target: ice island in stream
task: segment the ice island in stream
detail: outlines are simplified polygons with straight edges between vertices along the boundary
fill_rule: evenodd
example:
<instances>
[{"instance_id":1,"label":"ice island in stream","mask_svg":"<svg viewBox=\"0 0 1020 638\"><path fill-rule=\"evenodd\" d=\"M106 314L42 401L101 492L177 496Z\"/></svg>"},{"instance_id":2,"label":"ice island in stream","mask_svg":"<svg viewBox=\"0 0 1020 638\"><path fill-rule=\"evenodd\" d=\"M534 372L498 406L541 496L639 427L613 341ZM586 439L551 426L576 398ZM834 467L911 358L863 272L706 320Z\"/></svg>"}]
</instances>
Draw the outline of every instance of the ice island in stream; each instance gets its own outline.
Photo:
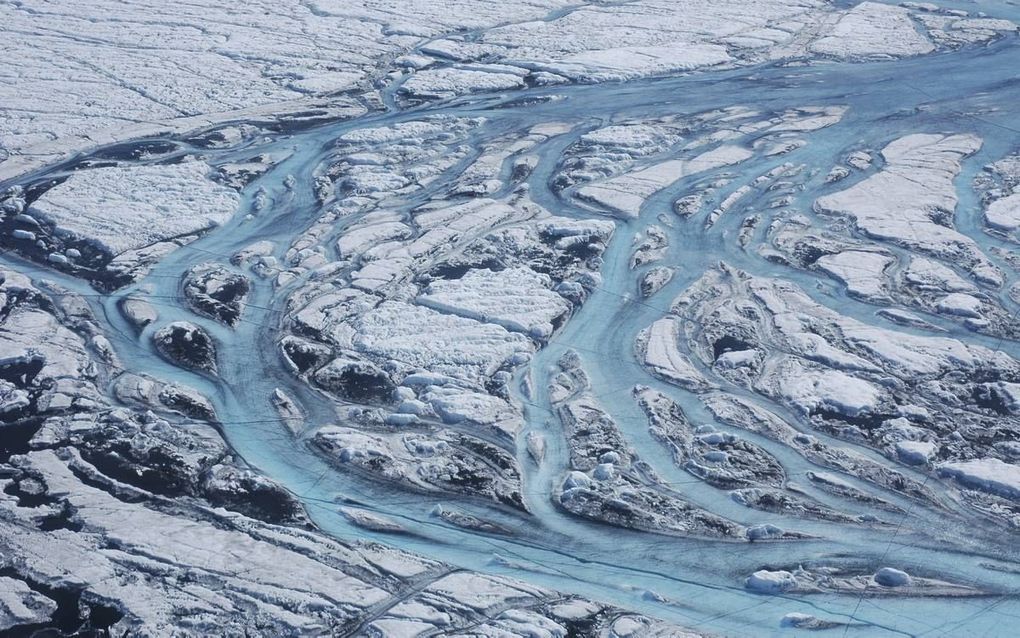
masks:
<instances>
[{"instance_id":1,"label":"ice island in stream","mask_svg":"<svg viewBox=\"0 0 1020 638\"><path fill-rule=\"evenodd\" d=\"M1020 9L1011 2L768 0L518 0L257 0L249 3L25 0L0 4L4 57L0 87L0 636L292 636L608 638L793 635L1011 635L1020 606L1020 116Z\"/></svg>"}]
</instances>

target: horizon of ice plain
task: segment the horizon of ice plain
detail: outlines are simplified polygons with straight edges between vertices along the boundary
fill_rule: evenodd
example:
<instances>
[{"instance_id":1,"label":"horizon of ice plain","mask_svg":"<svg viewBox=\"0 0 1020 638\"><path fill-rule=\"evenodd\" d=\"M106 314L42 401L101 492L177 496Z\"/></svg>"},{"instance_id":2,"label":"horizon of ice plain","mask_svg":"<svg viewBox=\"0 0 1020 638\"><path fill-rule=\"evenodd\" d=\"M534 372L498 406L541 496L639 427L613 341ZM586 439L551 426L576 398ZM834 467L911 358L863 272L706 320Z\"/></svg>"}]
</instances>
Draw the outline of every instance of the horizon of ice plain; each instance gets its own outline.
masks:
<instances>
[{"instance_id":1,"label":"horizon of ice plain","mask_svg":"<svg viewBox=\"0 0 1020 638\"><path fill-rule=\"evenodd\" d=\"M253 0L247 3L0 0L0 598L0 636L433 636L638 638L648 636L1015 636L1020 603L1020 5L1012 1L607 0Z\"/></svg>"}]
</instances>

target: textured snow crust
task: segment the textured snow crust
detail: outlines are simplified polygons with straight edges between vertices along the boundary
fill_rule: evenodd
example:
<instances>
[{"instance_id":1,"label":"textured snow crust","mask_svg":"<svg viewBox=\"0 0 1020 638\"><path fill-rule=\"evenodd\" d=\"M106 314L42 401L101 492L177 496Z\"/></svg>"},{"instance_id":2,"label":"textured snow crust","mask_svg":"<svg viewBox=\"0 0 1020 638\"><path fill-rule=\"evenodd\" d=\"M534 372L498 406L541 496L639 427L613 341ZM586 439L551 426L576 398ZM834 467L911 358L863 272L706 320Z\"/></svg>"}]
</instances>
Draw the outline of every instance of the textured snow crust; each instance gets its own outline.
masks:
<instances>
[{"instance_id":1,"label":"textured snow crust","mask_svg":"<svg viewBox=\"0 0 1020 638\"><path fill-rule=\"evenodd\" d=\"M998 595L1012 566L927 560L992 548L1020 525L1020 361L1015 359L1020 160L976 123L1000 117L993 107L954 122L938 99L876 120L875 137L850 130L873 116L857 94L834 94L821 83L854 62L864 79L898 59L984 44L1017 32L1014 23L932 5L772 0L637 0L628 3L255 1L242 7L91 0L69 4L29 0L0 7L6 55L0 115L0 180L16 177L0 196L3 247L38 263L23 275L0 264L0 631L76 622L118 635L689 636L680 626L531 583L560 584L708 627L829 629L912 609L901 600L857 614L862 597L958 597ZM743 82L766 89L753 108L715 93ZM834 621L788 610L821 593ZM657 100L660 87L700 87L689 101L680 95ZM901 535L911 552L868 553ZM706 599L669 597L709 587ZM787 89L812 96L789 105Z\"/></svg>"},{"instance_id":2,"label":"textured snow crust","mask_svg":"<svg viewBox=\"0 0 1020 638\"><path fill-rule=\"evenodd\" d=\"M410 100L433 99L468 92L519 88L525 82L536 84L612 81L816 54L850 59L924 54L936 48L990 41L1016 29L1009 21L965 18L867 2L843 11L814 0L705 1L639 0L623 11L596 3L573 6L561 0L531 0L503 6L475 0L460 0L446 11L424 0L396 5L332 0L263 2L247 5L243 15L237 7L91 0L63 8L36 0L3 8L3 27L10 33L6 77L12 89L4 103L0 139L0 166L12 172L102 140L116 142L133 130L135 135L193 129L246 117L302 116L310 106L353 117L366 108L349 95L371 88L372 82L404 70L402 91ZM468 40L463 30L480 30L480 37Z\"/></svg>"},{"instance_id":3,"label":"textured snow crust","mask_svg":"<svg viewBox=\"0 0 1020 638\"><path fill-rule=\"evenodd\" d=\"M17 273L1 271L0 294L13 311L0 318L0 335L5 341L4 371L16 361L38 361L36 372L16 380L41 422L25 452L4 457L0 501L0 559L6 574L0 578L0 629L14 631L48 625L70 595L78 606L60 613L83 614L97 627L138 636L231 634L290 635L330 633L340 626L355 631L458 630L487 624L502 635L534 635L537 629L562 637L576 624L630 622L679 635L680 630L662 622L503 577L458 570L423 557L370 542L337 540L310 529L302 506L291 493L243 465L208 421L215 417L201 407L209 402L194 390L121 372L87 344L98 325L82 304L72 321L64 312L83 300L71 293L52 298ZM97 382L116 377L119 398L130 398L132 408L118 406L100 392ZM5 413L2 429L18 423ZM5 437L23 436L5 429Z\"/></svg>"}]
</instances>

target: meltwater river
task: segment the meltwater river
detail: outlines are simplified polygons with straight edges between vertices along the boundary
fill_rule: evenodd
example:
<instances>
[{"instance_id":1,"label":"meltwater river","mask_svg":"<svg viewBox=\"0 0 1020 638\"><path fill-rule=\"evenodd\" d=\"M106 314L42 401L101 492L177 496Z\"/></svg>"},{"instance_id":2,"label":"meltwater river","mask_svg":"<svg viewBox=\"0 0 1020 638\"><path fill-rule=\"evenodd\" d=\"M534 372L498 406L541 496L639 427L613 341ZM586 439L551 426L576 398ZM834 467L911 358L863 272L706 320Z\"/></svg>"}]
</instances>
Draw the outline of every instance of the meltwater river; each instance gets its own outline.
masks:
<instances>
[{"instance_id":1,"label":"meltwater river","mask_svg":"<svg viewBox=\"0 0 1020 638\"><path fill-rule=\"evenodd\" d=\"M538 467L519 449L531 518L491 510L475 502L456 502L457 507L519 530L513 539L452 528L430 513L437 504L453 504L456 499L416 495L335 471L277 418L269 397L281 387L306 407L310 429L336 420L326 399L298 380L281 364L275 340L286 297L302 280L274 290L268 281L257 280L241 321L232 329L195 315L179 302L181 276L196 263L221 261L257 240L274 240L280 259L288 244L321 214L312 189L313 172L331 157L337 136L357 128L390 124L432 113L486 117L487 124L473 132L475 145L546 122L570 122L576 128L539 146L540 163L529 179L532 199L559 216L591 216L549 188L549 181L564 149L584 132L615 119L691 114L734 105L774 111L808 105L839 105L850 109L839 124L810 134L808 145L778 158L757 157L739 167L750 179L788 161L821 170L791 204L809 216L814 198L837 187L824 184L825 173L852 147L880 148L891 139L913 132L973 132L985 140L981 151L967 159L957 184L961 199L955 225L984 248L1016 248L981 231L980 211L968 185L982 166L1020 148L1020 43L1013 37L989 46L895 62L759 67L621 84L534 89L507 96L471 97L290 132L258 145L211 154L213 164L264 152L283 151L288 157L245 189L242 211L229 223L164 259L140 282L109 295L98 295L82 282L50 272L42 276L89 295L124 368L195 387L213 399L229 443L247 462L301 497L318 527L337 538L377 540L463 567L513 576L529 582L610 602L710 633L754 637L778 632L781 617L799 611L842 623L852 619L851 635L1010 635L1020 618L1020 556L982 556L983 525L957 512L931 512L893 494L883 495L906 509L910 524L866 527L805 520L792 521L742 507L675 466L668 451L649 434L646 420L628 393L637 382L662 390L678 401L696 423L714 423L697 398L651 377L633 358L636 333L667 312L670 300L720 260L757 275L780 277L796 282L819 303L860 321L894 327L875 315L876 308L848 298L840 286L737 249L738 216L725 216L707 231L701 218L674 219L666 262L678 272L664 290L647 302L637 302L635 275L628 265L633 237L649 225L691 184L682 180L648 200L639 219L621 223L605 257L604 283L519 376L531 375L535 393L525 400L526 432L544 433L548 442L547 461ZM579 352L596 394L640 456L687 499L743 524L776 523L814 535L818 540L790 543L740 544L673 538L597 525L567 515L552 505L550 496L564 469L567 451L544 389L549 368L569 348ZM861 598L849 595L757 595L742 588L743 577L762 566L838 557L912 565L993 591L995 596L971 598ZM162 321L184 319L200 324L218 340L218 380L178 369L158 356L151 345L151 327L139 337L121 316L116 302L129 294L147 297L159 308ZM418 535L377 534L351 524L337 509L344 500L400 521ZM957 339L1000 349L1020 359L1020 344L984 337L928 316ZM774 442L742 433L778 457L791 477L813 468L802 458ZM987 2L979 9L1020 22L1020 8ZM261 188L269 203L250 219L244 218ZM1018 571L989 570L989 557ZM558 97L548 102L518 100L522 95ZM1002 293L1003 307L1016 312L1018 306ZM401 204L406 211L422 201L419 196ZM450 183L453 175L429 187L435 191Z\"/></svg>"}]
</instances>

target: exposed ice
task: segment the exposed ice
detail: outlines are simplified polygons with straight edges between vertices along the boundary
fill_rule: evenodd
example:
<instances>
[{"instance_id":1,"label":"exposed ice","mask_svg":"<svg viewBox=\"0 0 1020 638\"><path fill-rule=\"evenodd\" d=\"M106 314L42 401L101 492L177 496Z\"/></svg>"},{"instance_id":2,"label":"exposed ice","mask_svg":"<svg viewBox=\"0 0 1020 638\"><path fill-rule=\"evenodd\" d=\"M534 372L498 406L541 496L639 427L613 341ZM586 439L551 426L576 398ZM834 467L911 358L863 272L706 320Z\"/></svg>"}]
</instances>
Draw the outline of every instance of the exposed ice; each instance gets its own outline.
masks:
<instances>
[{"instance_id":1,"label":"exposed ice","mask_svg":"<svg viewBox=\"0 0 1020 638\"><path fill-rule=\"evenodd\" d=\"M987 258L973 240L952 228L951 221L940 224L933 221L933 216L940 215L952 218L957 202L953 180L960 170L960 161L981 148L981 140L973 135L950 135L916 134L898 139L886 146L881 153L886 161L885 168L846 190L819 198L814 206L825 213L846 215L852 218L859 229L871 237L890 241L943 259L960 263L973 271L976 279L1001 285L1002 274Z\"/></svg>"},{"instance_id":2,"label":"exposed ice","mask_svg":"<svg viewBox=\"0 0 1020 638\"><path fill-rule=\"evenodd\" d=\"M523 88L525 84L523 77L513 69L507 69L515 72L505 72L505 70L457 69L428 69L417 72L401 85L401 92L409 96L421 99L437 99L459 95L465 93Z\"/></svg>"},{"instance_id":3,"label":"exposed ice","mask_svg":"<svg viewBox=\"0 0 1020 638\"><path fill-rule=\"evenodd\" d=\"M57 610L56 602L37 591L32 589L22 580L17 580L6 577L0 577L0 631L9 630L18 626L42 624L46 623Z\"/></svg>"},{"instance_id":4,"label":"exposed ice","mask_svg":"<svg viewBox=\"0 0 1020 638\"><path fill-rule=\"evenodd\" d=\"M397 302L385 302L350 323L352 330L350 345L360 351L384 360L392 360L424 368L476 383L490 376L517 356L530 354L534 349L532 342L522 335L510 332L501 326L442 313L420 306Z\"/></svg>"},{"instance_id":5,"label":"exposed ice","mask_svg":"<svg viewBox=\"0 0 1020 638\"><path fill-rule=\"evenodd\" d=\"M495 501L514 508L525 509L520 494L520 478L511 457L498 447L464 435L416 429L394 433L381 430L375 433L339 426L326 426L315 434L315 443L332 457L340 467L349 466L376 478L424 492L452 492Z\"/></svg>"},{"instance_id":6,"label":"exposed ice","mask_svg":"<svg viewBox=\"0 0 1020 638\"><path fill-rule=\"evenodd\" d=\"M639 352L644 352L644 363L651 371L668 379L685 388L701 390L712 387L711 383L700 373L687 356L679 350L681 322L668 316L653 323L639 338L636 347Z\"/></svg>"},{"instance_id":7,"label":"exposed ice","mask_svg":"<svg viewBox=\"0 0 1020 638\"><path fill-rule=\"evenodd\" d=\"M931 41L917 30L908 9L874 2L862 2L841 17L830 33L812 43L809 48L814 52L841 58L850 58L880 56L908 56L929 53L935 48Z\"/></svg>"},{"instance_id":8,"label":"exposed ice","mask_svg":"<svg viewBox=\"0 0 1020 638\"><path fill-rule=\"evenodd\" d=\"M216 373L216 349L214 340L207 332L198 325L185 321L177 321L166 325L153 334L153 340L158 351L169 360L184 366L212 373Z\"/></svg>"},{"instance_id":9,"label":"exposed ice","mask_svg":"<svg viewBox=\"0 0 1020 638\"><path fill-rule=\"evenodd\" d=\"M145 247L160 241L191 234L225 223L237 210L239 198L233 190L219 185L208 178L209 167L202 161L186 161L179 164L96 168L75 173L62 183L45 192L30 208L40 219L53 224L56 233L67 241L78 239L92 243L112 255Z\"/></svg>"},{"instance_id":10,"label":"exposed ice","mask_svg":"<svg viewBox=\"0 0 1020 638\"><path fill-rule=\"evenodd\" d=\"M881 253L858 251L847 251L832 255L825 255L816 261L817 266L824 271L843 281L847 286L847 293L873 300L879 300L887 297L883 274L886 268L896 260L892 257Z\"/></svg>"},{"instance_id":11,"label":"exposed ice","mask_svg":"<svg viewBox=\"0 0 1020 638\"><path fill-rule=\"evenodd\" d=\"M901 570L890 567L882 567L875 574L863 573L858 569L820 564L806 563L795 568L774 570L763 569L753 573L745 581L745 587L758 593L775 595L801 593L846 592L862 598L866 596L880 597L901 596L939 596L950 597L983 595L979 590L964 585L936 579L912 576ZM828 628L824 625L817 628Z\"/></svg>"},{"instance_id":12,"label":"exposed ice","mask_svg":"<svg viewBox=\"0 0 1020 638\"><path fill-rule=\"evenodd\" d=\"M985 218L989 225L1001 230L1008 231L1013 231L1020 228L1020 193L1016 193L1000 199L996 200L989 205L985 213Z\"/></svg>"},{"instance_id":13,"label":"exposed ice","mask_svg":"<svg viewBox=\"0 0 1020 638\"><path fill-rule=\"evenodd\" d=\"M911 581L910 576L904 571L889 567L883 567L877 571L874 577L875 582L886 587L897 587L909 585Z\"/></svg>"},{"instance_id":14,"label":"exposed ice","mask_svg":"<svg viewBox=\"0 0 1020 638\"><path fill-rule=\"evenodd\" d=\"M745 583L745 587L752 591L771 594L784 592L796 586L796 579L790 572L783 570L776 571L760 570L747 577Z\"/></svg>"},{"instance_id":15,"label":"exposed ice","mask_svg":"<svg viewBox=\"0 0 1020 638\"><path fill-rule=\"evenodd\" d=\"M689 160L671 160L613 178L597 185L585 186L577 190L577 197L604 207L625 217L636 217L645 199L674 182L684 177L739 163L753 156L751 151L742 147L725 145L716 149L705 152Z\"/></svg>"},{"instance_id":16,"label":"exposed ice","mask_svg":"<svg viewBox=\"0 0 1020 638\"><path fill-rule=\"evenodd\" d=\"M692 327L685 339L690 352L719 376L795 407L817 427L846 438L868 441L892 458L911 464L924 464L937 454L947 464L943 476L955 476L956 463L977 463L969 460L992 452L985 428L1011 427L1009 385L983 383L981 369L1011 385L1020 370L1020 363L1000 353L949 338L899 333L859 322L820 306L791 284L774 280L754 279L728 269L725 275L708 275L678 298L673 310ZM737 367L725 358L730 352L753 349L761 353ZM772 318L761 324L763 310ZM747 296L739 292L746 280Z\"/></svg>"},{"instance_id":17,"label":"exposed ice","mask_svg":"<svg viewBox=\"0 0 1020 638\"><path fill-rule=\"evenodd\" d=\"M553 376L550 392L569 445L569 470L562 482L557 504L572 514L606 523L657 533L722 538L746 538L743 530L736 524L686 501L679 494L660 485L649 467L637 458L634 450L627 445L617 424L591 393L590 384L575 352L569 352L558 362L559 373Z\"/></svg>"},{"instance_id":18,"label":"exposed ice","mask_svg":"<svg viewBox=\"0 0 1020 638\"><path fill-rule=\"evenodd\" d=\"M988 552L1018 524L1020 364L1015 357L1017 155L1007 130L1011 44L967 48L1018 32L1010 20L925 4L831 3L814 0L636 0L624 4L529 0L514 3L257 0L244 8L89 0L63 6L29 0L0 8L7 51L0 125L0 208L4 269L0 278L0 629L71 623L109 634L312 634L656 637L692 635L668 622L536 585L553 583L723 633L760 632L819 592L846 623L794 612L781 622L796 629L902 626L907 634L937 628L988 629L973 608L901 599L1000 594L1006 575L951 556ZM891 535L912 548L877 558ZM753 593L782 595L761 609L746 604ZM698 539L682 553L663 534ZM880 606L860 605L864 596L897 597ZM928 82L945 67L953 82ZM18 276L21 256L37 263ZM868 89L845 91L846 77Z\"/></svg>"},{"instance_id":19,"label":"exposed ice","mask_svg":"<svg viewBox=\"0 0 1020 638\"><path fill-rule=\"evenodd\" d=\"M940 464L937 469L940 475L954 478L962 485L966 487L985 491L1014 500L1020 499L1020 466L1004 462L995 458L984 458L965 461L949 462Z\"/></svg>"},{"instance_id":20,"label":"exposed ice","mask_svg":"<svg viewBox=\"0 0 1020 638\"><path fill-rule=\"evenodd\" d=\"M541 275L526 267L515 267L494 272L487 270L471 270L456 280L439 280L431 283L417 299L419 303L435 309L501 325L509 330L521 332L539 338L548 338L553 332L553 322L560 320L569 312L570 306L562 297L549 289L552 280L546 275Z\"/></svg>"}]
</instances>

